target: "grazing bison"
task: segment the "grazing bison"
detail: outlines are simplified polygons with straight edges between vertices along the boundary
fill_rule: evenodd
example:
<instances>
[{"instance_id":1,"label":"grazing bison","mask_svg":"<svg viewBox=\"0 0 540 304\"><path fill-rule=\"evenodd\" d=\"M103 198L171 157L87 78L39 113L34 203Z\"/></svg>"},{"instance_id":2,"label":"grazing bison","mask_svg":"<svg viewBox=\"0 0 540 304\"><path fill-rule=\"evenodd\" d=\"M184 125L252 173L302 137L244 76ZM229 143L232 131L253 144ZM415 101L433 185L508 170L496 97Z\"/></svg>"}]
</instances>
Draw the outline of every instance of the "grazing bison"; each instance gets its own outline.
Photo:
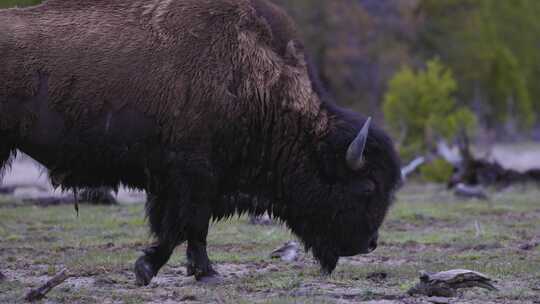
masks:
<instances>
[{"instance_id":1,"label":"grazing bison","mask_svg":"<svg viewBox=\"0 0 540 304\"><path fill-rule=\"evenodd\" d=\"M283 11L265 0L51 0L35 8L0 10L0 164L5 165L15 149L20 149L49 168L52 182L66 188L117 186L121 184L146 190L149 194L146 210L151 230L158 240L135 263L138 284L148 284L166 262L177 245L187 240L188 273L202 280L216 275L207 256L206 243L209 221L244 212L257 213L267 211L284 222L313 253L326 273L333 272L339 257L371 252L376 248L378 231L401 179L399 161L388 136L365 119L338 107L326 97L309 65L294 25Z\"/></svg>"}]
</instances>

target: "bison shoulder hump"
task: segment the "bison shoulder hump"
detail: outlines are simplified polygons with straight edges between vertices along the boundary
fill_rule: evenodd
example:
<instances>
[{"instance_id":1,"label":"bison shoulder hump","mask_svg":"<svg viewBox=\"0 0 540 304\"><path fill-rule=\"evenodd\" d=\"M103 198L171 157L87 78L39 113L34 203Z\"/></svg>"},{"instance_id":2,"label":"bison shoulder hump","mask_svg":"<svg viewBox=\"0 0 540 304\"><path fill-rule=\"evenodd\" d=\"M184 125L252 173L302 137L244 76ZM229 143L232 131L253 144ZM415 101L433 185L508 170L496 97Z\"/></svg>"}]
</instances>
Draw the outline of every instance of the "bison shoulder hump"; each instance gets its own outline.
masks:
<instances>
[{"instance_id":1,"label":"bison shoulder hump","mask_svg":"<svg viewBox=\"0 0 540 304\"><path fill-rule=\"evenodd\" d=\"M299 42L300 40L297 28L295 23L285 11L276 5L267 0L251 0L252 5L258 18L269 27L271 38L271 46L280 56L284 56L287 50L287 47L290 41L294 41Z\"/></svg>"}]
</instances>

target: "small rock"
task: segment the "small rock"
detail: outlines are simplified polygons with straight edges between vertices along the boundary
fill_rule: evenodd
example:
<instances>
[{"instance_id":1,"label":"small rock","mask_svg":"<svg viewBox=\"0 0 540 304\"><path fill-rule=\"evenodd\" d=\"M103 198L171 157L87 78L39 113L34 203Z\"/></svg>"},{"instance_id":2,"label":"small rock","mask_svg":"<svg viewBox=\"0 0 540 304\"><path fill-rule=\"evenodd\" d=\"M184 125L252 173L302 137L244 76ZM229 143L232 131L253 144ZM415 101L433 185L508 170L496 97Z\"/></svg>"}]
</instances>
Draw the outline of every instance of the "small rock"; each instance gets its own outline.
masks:
<instances>
[{"instance_id":1,"label":"small rock","mask_svg":"<svg viewBox=\"0 0 540 304\"><path fill-rule=\"evenodd\" d=\"M105 276L101 276L97 278L94 283L96 286L101 287L110 286L115 284L119 282L118 281L112 278Z\"/></svg>"},{"instance_id":2,"label":"small rock","mask_svg":"<svg viewBox=\"0 0 540 304\"><path fill-rule=\"evenodd\" d=\"M300 248L300 245L295 241L289 241L282 246L274 250L271 254L271 258L279 258L284 261L289 262L295 261L298 257L298 252Z\"/></svg>"},{"instance_id":3,"label":"small rock","mask_svg":"<svg viewBox=\"0 0 540 304\"><path fill-rule=\"evenodd\" d=\"M296 263L294 264L293 264L290 266L292 270L293 269L298 270L303 269L305 265L302 263Z\"/></svg>"},{"instance_id":4,"label":"small rock","mask_svg":"<svg viewBox=\"0 0 540 304\"><path fill-rule=\"evenodd\" d=\"M376 282L384 281L388 276L388 273L384 272L371 272L373 273L369 273L366 277L366 279Z\"/></svg>"},{"instance_id":5,"label":"small rock","mask_svg":"<svg viewBox=\"0 0 540 304\"><path fill-rule=\"evenodd\" d=\"M180 300L180 302L191 301L197 301L197 297L194 295L187 295L183 296Z\"/></svg>"},{"instance_id":6,"label":"small rock","mask_svg":"<svg viewBox=\"0 0 540 304\"><path fill-rule=\"evenodd\" d=\"M519 248L521 250L528 251L534 249L540 245L540 241L533 241L520 245Z\"/></svg>"},{"instance_id":7,"label":"small rock","mask_svg":"<svg viewBox=\"0 0 540 304\"><path fill-rule=\"evenodd\" d=\"M267 268L268 272L278 272L280 271L279 267L274 266L270 266L268 267Z\"/></svg>"},{"instance_id":8,"label":"small rock","mask_svg":"<svg viewBox=\"0 0 540 304\"><path fill-rule=\"evenodd\" d=\"M440 297L431 297L427 299L430 303L439 304L449 304L451 303L449 299L448 298Z\"/></svg>"}]
</instances>

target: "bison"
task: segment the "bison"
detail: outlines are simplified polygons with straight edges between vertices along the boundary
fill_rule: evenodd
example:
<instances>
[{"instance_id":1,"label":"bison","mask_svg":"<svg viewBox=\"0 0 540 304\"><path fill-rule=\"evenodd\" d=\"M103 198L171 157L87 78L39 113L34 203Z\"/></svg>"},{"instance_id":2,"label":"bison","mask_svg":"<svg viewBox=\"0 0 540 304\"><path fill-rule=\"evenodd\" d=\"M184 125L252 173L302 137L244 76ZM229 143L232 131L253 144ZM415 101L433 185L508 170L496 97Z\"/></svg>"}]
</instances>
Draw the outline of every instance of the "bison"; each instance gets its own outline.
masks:
<instances>
[{"instance_id":1,"label":"bison","mask_svg":"<svg viewBox=\"0 0 540 304\"><path fill-rule=\"evenodd\" d=\"M340 257L369 253L377 246L378 231L401 181L399 160L388 134L370 124L370 120L337 106L323 90L309 61L294 24L282 10L266 0L50 0L36 7L0 10L0 167L4 166L17 148L49 168L52 183L65 188L128 186L146 190L149 195L146 211L150 228L156 240L134 264L137 283L147 285L168 260L177 245L187 241L188 273L200 281L217 276L207 255L206 244L209 222L235 214L268 212L285 223L319 262L324 273L332 273Z\"/></svg>"}]
</instances>

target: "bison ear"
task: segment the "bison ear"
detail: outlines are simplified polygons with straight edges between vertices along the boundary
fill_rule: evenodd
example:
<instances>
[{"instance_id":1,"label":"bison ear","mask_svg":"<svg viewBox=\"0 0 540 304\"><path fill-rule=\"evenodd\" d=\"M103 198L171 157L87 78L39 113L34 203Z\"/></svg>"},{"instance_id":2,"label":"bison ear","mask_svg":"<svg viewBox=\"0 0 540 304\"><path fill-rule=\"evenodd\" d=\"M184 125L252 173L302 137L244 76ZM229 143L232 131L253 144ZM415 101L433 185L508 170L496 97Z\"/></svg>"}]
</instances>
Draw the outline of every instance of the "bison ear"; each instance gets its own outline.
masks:
<instances>
[{"instance_id":1,"label":"bison ear","mask_svg":"<svg viewBox=\"0 0 540 304\"><path fill-rule=\"evenodd\" d=\"M358 170L362 168L364 164L364 159L363 155L368 136L371 123L371 117L369 117L355 139L353 141L348 148L346 158L348 166L353 170Z\"/></svg>"},{"instance_id":2,"label":"bison ear","mask_svg":"<svg viewBox=\"0 0 540 304\"><path fill-rule=\"evenodd\" d=\"M294 40L292 40L287 43L285 58L289 64L296 66L306 66L306 62L305 58L301 44L300 43Z\"/></svg>"}]
</instances>

